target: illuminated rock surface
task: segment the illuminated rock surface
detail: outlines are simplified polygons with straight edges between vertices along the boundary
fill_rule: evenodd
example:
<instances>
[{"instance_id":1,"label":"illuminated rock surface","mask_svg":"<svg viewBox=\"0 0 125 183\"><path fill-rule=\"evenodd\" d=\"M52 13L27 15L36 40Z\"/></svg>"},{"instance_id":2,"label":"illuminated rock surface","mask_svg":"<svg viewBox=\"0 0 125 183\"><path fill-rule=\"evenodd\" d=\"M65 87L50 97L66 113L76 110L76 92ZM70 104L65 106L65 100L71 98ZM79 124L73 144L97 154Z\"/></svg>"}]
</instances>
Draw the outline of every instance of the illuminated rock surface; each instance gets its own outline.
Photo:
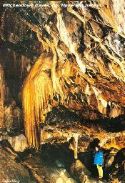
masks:
<instances>
[{"instance_id":1,"label":"illuminated rock surface","mask_svg":"<svg viewBox=\"0 0 125 183\"><path fill-rule=\"evenodd\" d=\"M58 142L59 143L69 142L70 138L79 135L79 145L71 146L79 153L85 150L91 141L96 138L100 139L101 145L108 149L113 147L119 150L125 147L125 136L124 132L125 128L125 43L125 27L124 22L125 14L124 10L125 6L124 0L109 0L105 1L101 0L86 0L86 1L62 3L60 1L46 2L46 6L42 5L38 7L33 6L28 8L1 8L0 17L0 40L1 44L0 61L0 121L1 135L4 131L10 135L15 134L17 136L25 131L29 146L39 148L41 144ZM15 145L15 140L11 145L16 149L23 149L25 143L21 146ZM1 137L1 139L8 139L8 137ZM24 126L22 123L24 120Z\"/></svg>"}]
</instances>

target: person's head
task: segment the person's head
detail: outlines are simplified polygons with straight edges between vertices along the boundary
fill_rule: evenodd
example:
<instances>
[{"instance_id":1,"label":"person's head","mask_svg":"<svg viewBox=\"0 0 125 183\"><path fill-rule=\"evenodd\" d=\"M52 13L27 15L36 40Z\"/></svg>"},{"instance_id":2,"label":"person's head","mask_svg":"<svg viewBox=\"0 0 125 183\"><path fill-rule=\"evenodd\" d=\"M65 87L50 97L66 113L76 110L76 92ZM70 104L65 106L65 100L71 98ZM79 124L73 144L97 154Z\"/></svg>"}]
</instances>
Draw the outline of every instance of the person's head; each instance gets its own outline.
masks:
<instances>
[{"instance_id":1,"label":"person's head","mask_svg":"<svg viewBox=\"0 0 125 183\"><path fill-rule=\"evenodd\" d=\"M99 152L99 147L97 145L95 148L96 153L98 150Z\"/></svg>"}]
</instances>

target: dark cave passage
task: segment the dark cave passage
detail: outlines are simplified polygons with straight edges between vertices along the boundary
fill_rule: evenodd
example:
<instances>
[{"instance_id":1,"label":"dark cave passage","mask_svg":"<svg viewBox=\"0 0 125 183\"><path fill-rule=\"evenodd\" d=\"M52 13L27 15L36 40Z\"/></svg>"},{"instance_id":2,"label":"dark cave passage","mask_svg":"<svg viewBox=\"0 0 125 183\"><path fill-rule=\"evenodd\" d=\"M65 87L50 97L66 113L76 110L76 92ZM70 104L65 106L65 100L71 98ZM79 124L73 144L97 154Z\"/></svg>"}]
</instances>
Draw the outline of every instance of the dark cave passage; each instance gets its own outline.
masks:
<instances>
[{"instance_id":1,"label":"dark cave passage","mask_svg":"<svg viewBox=\"0 0 125 183\"><path fill-rule=\"evenodd\" d=\"M97 126L107 131L108 132L121 132L125 130L125 116L124 115L120 116L116 118L110 118L112 119L106 118L95 120L91 121L93 120L87 120L87 125L92 125ZM84 122L83 123L84 125Z\"/></svg>"},{"instance_id":2,"label":"dark cave passage","mask_svg":"<svg viewBox=\"0 0 125 183\"><path fill-rule=\"evenodd\" d=\"M63 106L58 106L57 108L53 108L51 112L48 113L46 119L45 124L49 124L51 125L57 122L58 120L58 123L63 123L63 124L67 123L73 125L73 123L78 122L80 122L81 125L89 127L94 126L98 128L102 128L104 130L108 132L121 132L125 130L125 116L123 115L120 116L115 118L102 118L95 120L85 119L78 113L74 112L70 110L69 110Z\"/></svg>"}]
</instances>

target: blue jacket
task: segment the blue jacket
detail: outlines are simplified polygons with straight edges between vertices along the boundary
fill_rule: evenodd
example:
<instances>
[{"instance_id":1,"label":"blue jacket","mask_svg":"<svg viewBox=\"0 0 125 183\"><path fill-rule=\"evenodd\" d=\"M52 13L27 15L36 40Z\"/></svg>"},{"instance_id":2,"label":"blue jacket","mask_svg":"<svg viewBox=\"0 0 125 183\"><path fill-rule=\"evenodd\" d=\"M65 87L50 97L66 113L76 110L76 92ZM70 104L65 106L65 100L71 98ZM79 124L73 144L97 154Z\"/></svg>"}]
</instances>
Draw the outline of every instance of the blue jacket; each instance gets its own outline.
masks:
<instances>
[{"instance_id":1,"label":"blue jacket","mask_svg":"<svg viewBox=\"0 0 125 183\"><path fill-rule=\"evenodd\" d=\"M95 153L94 158L94 164L97 165L103 165L104 161L103 152L101 151L99 151Z\"/></svg>"}]
</instances>

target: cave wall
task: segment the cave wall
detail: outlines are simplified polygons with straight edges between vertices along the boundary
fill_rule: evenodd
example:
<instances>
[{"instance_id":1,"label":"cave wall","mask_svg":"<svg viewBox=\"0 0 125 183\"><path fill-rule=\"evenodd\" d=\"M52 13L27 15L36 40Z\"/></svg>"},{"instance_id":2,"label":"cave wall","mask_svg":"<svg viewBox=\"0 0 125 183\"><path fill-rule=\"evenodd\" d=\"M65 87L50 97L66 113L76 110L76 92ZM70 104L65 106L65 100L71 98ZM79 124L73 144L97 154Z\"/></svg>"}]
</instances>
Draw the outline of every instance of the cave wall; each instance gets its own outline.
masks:
<instances>
[{"instance_id":1,"label":"cave wall","mask_svg":"<svg viewBox=\"0 0 125 183\"><path fill-rule=\"evenodd\" d=\"M10 129L15 129L18 131L23 128L22 113L23 115L22 110L21 93L24 80L33 64L34 64L34 61L39 53L39 44L37 40L32 41L32 37L34 37L34 35L25 25L20 23L20 21L17 17L17 16L13 14L13 10L9 9L6 11L3 7L3 10L1 7L0 26L0 30L1 34L0 41L1 46L0 47L0 61L1 67L0 73L2 78L0 87L1 89L1 101L0 108L1 114L0 112L1 120L1 128L10 131Z\"/></svg>"},{"instance_id":2,"label":"cave wall","mask_svg":"<svg viewBox=\"0 0 125 183\"><path fill-rule=\"evenodd\" d=\"M1 65L0 66L0 128L4 128L4 104L5 98L4 94L5 90L5 84L4 71Z\"/></svg>"}]
</instances>

